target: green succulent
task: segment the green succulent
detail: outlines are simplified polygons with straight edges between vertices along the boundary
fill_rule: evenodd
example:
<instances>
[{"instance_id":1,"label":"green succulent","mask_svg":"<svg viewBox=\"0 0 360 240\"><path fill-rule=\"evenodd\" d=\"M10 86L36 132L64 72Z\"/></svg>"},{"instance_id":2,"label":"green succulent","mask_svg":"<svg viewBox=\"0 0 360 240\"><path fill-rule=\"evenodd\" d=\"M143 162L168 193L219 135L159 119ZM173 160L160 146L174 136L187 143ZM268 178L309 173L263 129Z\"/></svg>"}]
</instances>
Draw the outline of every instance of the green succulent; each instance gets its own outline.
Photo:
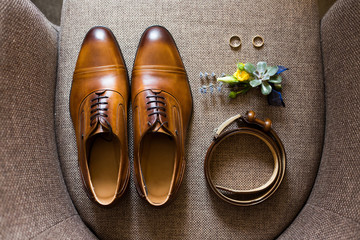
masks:
<instances>
[{"instance_id":1,"label":"green succulent","mask_svg":"<svg viewBox=\"0 0 360 240\"><path fill-rule=\"evenodd\" d=\"M269 95L272 90L272 86L268 83L279 84L280 84L282 80L281 76L277 75L276 75L278 71L278 67L276 66L267 66L267 62L258 62L256 67L250 63L246 63L244 67L245 70L250 73L254 76L254 80L250 80L250 84L252 87L256 87L261 85L261 91L263 95Z\"/></svg>"}]
</instances>

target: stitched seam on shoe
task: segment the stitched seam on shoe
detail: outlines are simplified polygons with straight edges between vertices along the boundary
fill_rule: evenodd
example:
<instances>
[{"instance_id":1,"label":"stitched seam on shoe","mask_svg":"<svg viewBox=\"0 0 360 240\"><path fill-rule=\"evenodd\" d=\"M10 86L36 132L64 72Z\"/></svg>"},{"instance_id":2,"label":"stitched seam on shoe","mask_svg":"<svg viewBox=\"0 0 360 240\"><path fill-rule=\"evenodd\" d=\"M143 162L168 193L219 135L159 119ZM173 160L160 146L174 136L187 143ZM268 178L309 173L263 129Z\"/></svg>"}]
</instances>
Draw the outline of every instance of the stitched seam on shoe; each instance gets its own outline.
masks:
<instances>
[{"instance_id":1,"label":"stitched seam on shoe","mask_svg":"<svg viewBox=\"0 0 360 240\"><path fill-rule=\"evenodd\" d=\"M85 68L81 68L75 71L74 74L74 75L81 74L97 72L112 70L118 70L116 69L125 70L125 67L118 65L107 65L105 66L93 67Z\"/></svg>"},{"instance_id":2,"label":"stitched seam on shoe","mask_svg":"<svg viewBox=\"0 0 360 240\"><path fill-rule=\"evenodd\" d=\"M183 67L170 66L166 65L144 65L142 66L138 66L134 67L134 70L138 70L147 69L151 70L153 69L170 70L174 70L186 72L185 71Z\"/></svg>"},{"instance_id":3,"label":"stitched seam on shoe","mask_svg":"<svg viewBox=\"0 0 360 240\"><path fill-rule=\"evenodd\" d=\"M168 66L162 65L145 65L143 66L138 66L133 68L133 73L140 72L145 72L149 71L162 72L172 73L185 74L186 76L186 71L181 67Z\"/></svg>"},{"instance_id":4,"label":"stitched seam on shoe","mask_svg":"<svg viewBox=\"0 0 360 240\"><path fill-rule=\"evenodd\" d=\"M172 73L186 75L186 72L178 71L167 70L153 69L143 69L139 70L133 70L133 75L134 75L140 72L157 72Z\"/></svg>"}]
</instances>

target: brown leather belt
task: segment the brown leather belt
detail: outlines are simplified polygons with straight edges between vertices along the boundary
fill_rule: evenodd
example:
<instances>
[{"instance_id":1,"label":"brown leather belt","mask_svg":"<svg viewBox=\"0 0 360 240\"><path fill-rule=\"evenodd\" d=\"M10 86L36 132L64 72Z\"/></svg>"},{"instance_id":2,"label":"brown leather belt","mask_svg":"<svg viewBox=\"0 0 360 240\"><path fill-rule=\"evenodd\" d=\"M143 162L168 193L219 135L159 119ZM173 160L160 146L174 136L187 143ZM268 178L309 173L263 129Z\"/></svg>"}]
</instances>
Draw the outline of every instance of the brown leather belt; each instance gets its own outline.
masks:
<instances>
[{"instance_id":1,"label":"brown leather belt","mask_svg":"<svg viewBox=\"0 0 360 240\"><path fill-rule=\"evenodd\" d=\"M205 174L208 184L215 194L223 200L229 203L240 206L248 206L257 204L269 198L279 187L284 177L286 161L286 155L284 147L281 141L275 132L271 127L271 119L266 119L265 121L255 118L255 114L253 111L249 111L244 118L239 114L227 120L219 126L219 128L215 129L215 135L213 141L208 150L205 159L204 168ZM234 135L239 135L241 134L246 134L254 136L262 140L269 147L274 159L274 169L271 177L265 184L257 188L248 190L236 190L221 186L215 185L211 177L210 170L210 164L214 151L219 144L227 138ZM225 128L235 121L237 121L239 125L236 129L227 131L222 133Z\"/></svg>"}]
</instances>

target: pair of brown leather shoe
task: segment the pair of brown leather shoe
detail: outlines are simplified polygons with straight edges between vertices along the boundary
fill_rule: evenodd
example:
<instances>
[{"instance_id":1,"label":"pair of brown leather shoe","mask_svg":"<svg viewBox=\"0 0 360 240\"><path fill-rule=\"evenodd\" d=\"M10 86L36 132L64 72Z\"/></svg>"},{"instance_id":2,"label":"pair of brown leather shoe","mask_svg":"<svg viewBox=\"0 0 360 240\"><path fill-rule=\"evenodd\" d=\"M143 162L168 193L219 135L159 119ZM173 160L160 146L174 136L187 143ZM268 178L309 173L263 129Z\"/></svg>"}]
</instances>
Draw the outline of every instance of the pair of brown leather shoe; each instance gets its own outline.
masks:
<instances>
[{"instance_id":1,"label":"pair of brown leather shoe","mask_svg":"<svg viewBox=\"0 0 360 240\"><path fill-rule=\"evenodd\" d=\"M164 27L152 26L145 31L140 41L134 64L132 75L131 92L134 140L134 165L135 181L138 193L152 205L159 206L170 201L178 189L182 180L185 166L184 151L184 145L187 128L189 124L192 110L192 99L185 69L175 43L171 35ZM77 142L79 167L83 183L89 198L102 205L111 205L123 194L128 184L130 173L130 165L128 155L127 119L129 96L130 96L127 70L120 49L114 36L110 30L104 27L93 27L87 34L83 42L78 58L73 78L70 99L70 111L75 131Z\"/></svg>"}]
</instances>

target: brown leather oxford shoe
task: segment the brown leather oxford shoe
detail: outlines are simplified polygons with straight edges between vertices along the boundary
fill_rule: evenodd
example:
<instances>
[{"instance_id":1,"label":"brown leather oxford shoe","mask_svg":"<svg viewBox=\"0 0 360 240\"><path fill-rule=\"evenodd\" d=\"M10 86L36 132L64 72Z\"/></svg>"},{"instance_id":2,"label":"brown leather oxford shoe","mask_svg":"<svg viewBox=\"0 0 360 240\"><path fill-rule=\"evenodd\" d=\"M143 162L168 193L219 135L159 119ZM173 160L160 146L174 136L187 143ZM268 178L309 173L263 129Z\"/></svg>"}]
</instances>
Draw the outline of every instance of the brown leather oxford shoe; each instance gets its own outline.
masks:
<instances>
[{"instance_id":1,"label":"brown leather oxford shoe","mask_svg":"<svg viewBox=\"0 0 360 240\"><path fill-rule=\"evenodd\" d=\"M145 198L151 205L160 206L168 202L174 195L182 182L185 166L184 152L185 138L192 111L192 97L186 72L176 45L170 33L164 27L152 26L145 31L140 41L132 74L132 101L134 136L134 169L137 189L140 195Z\"/></svg>"},{"instance_id":2,"label":"brown leather oxford shoe","mask_svg":"<svg viewBox=\"0 0 360 240\"><path fill-rule=\"evenodd\" d=\"M128 76L121 52L114 36L109 29L102 27L93 27L86 35L81 48L74 73L70 97L70 111L76 135L80 173L84 186L89 198L102 205L110 205L125 192L129 178L130 172L128 154L127 131L127 115L129 92Z\"/></svg>"}]
</instances>

